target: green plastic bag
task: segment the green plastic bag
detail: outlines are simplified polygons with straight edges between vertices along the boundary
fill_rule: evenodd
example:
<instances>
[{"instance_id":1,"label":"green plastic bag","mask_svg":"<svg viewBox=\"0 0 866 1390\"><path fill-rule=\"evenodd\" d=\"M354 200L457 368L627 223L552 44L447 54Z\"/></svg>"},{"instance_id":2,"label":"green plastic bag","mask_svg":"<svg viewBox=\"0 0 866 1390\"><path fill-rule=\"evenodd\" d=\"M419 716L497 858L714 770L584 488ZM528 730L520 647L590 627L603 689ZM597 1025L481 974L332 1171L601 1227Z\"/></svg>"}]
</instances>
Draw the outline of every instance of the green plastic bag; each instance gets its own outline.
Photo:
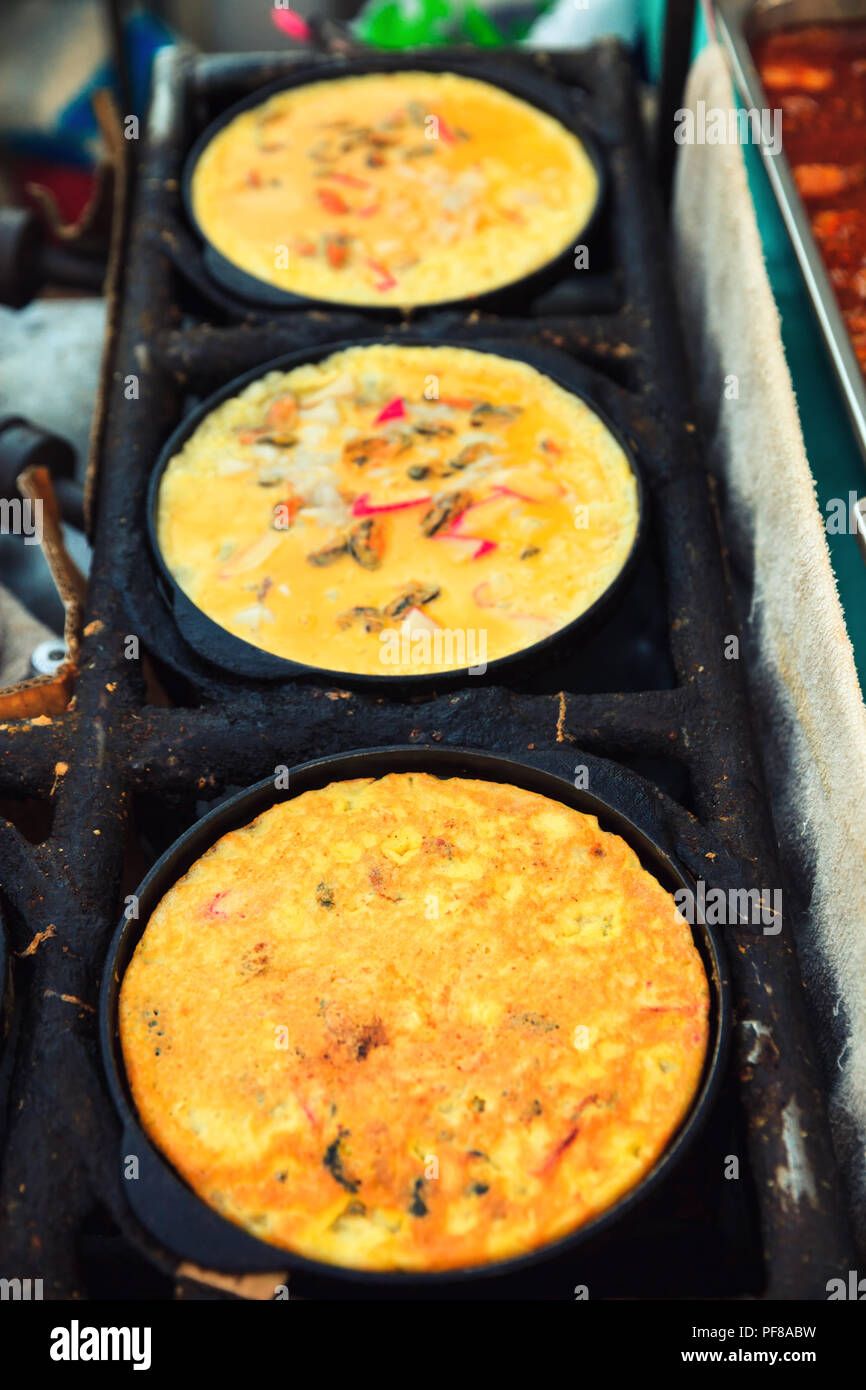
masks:
<instances>
[{"instance_id":1,"label":"green plastic bag","mask_svg":"<svg viewBox=\"0 0 866 1390\"><path fill-rule=\"evenodd\" d=\"M384 0L369 0L353 24L354 32L367 43L386 49L397 49L458 43L470 43L480 47L498 47L519 42L526 34L535 20L550 6L551 0L528 0L525 4L501 7L491 12L481 9L471 0Z\"/></svg>"}]
</instances>

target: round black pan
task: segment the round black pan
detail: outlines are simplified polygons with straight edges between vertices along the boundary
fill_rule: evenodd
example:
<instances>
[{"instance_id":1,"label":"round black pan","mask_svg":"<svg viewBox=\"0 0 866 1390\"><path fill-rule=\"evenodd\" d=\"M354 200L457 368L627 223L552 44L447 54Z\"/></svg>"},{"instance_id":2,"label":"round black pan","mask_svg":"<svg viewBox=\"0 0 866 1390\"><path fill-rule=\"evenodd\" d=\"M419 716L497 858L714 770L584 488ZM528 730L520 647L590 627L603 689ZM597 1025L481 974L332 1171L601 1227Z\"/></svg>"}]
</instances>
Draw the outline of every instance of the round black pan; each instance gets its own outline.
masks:
<instances>
[{"instance_id":1,"label":"round black pan","mask_svg":"<svg viewBox=\"0 0 866 1390\"><path fill-rule=\"evenodd\" d=\"M491 75L487 65L467 59L452 63L434 54L391 55L381 54L359 59L329 61L269 84L221 113L195 141L186 160L182 181L182 196L187 217L203 245L203 257L206 270L219 285L255 305L268 308L327 308L361 312L377 318L398 319L409 313L420 313L457 306L505 310L511 304L525 305L528 300L555 282L571 262L575 242L588 240L603 205L606 189L606 172L596 142L574 112L565 91L548 78L528 72ZM192 180L196 164L213 137L240 113L259 105L278 92L320 81L390 71L451 72L495 85L559 120L584 146L597 175L597 195L593 209L582 226L576 226L567 247L559 255L526 276L469 299L438 301L402 310L396 306L379 306L309 298L277 288L239 268L215 249L199 225L193 209Z\"/></svg>"},{"instance_id":2,"label":"round black pan","mask_svg":"<svg viewBox=\"0 0 866 1390\"><path fill-rule=\"evenodd\" d=\"M147 1140L129 1092L118 1033L118 1003L121 981L149 919L160 899L203 853L228 831L244 826L275 804L334 781L418 770L445 777L464 776L508 783L556 799L585 813L596 815L602 828L622 836L668 892L695 887L667 853L617 809L558 775L494 755L471 750L432 747L396 747L356 752L308 762L290 771L287 790L276 790L273 779L260 782L225 801L189 829L155 864L137 891L139 918L121 920L111 945L102 980L99 1007L102 1056L110 1090L123 1124L121 1159L138 1156L139 1175L127 1183L128 1201L143 1225L170 1250L202 1267L232 1272L302 1269L324 1276L387 1288L436 1286L512 1273L539 1261L573 1251L599 1233L628 1219L640 1202L670 1179L710 1114L723 1078L731 1022L728 976L721 940L713 928L701 922L692 931L709 981L711 1006L708 1047L700 1085L687 1117L650 1173L613 1207L564 1238L516 1258L469 1268L430 1273L358 1271L311 1260L260 1241L221 1217L199 1199Z\"/></svg>"},{"instance_id":3,"label":"round black pan","mask_svg":"<svg viewBox=\"0 0 866 1390\"><path fill-rule=\"evenodd\" d=\"M489 352L527 362L583 401L595 412L618 442L633 472L637 488L638 522L632 547L621 570L597 600L573 621L524 649L489 662L483 680L497 680L501 671L521 664L530 669L579 637L587 637L599 629L621 594L634 566L645 532L645 496L639 465L629 442L585 390L585 377L580 366L559 350L523 343L471 342L401 334L398 340L375 337L333 343L291 353L259 366L224 386L189 415L168 439L152 472L146 502L146 524L161 593L185 642L210 664L243 678L282 680L305 676L362 689L374 689L401 696L448 688L469 678L467 669L393 676L356 674L308 666L266 652L227 631L204 614L180 588L163 559L157 536L158 491L165 469L205 417L224 401L273 370L288 371L306 363L314 363L349 347L387 343L402 346L448 346Z\"/></svg>"}]
</instances>

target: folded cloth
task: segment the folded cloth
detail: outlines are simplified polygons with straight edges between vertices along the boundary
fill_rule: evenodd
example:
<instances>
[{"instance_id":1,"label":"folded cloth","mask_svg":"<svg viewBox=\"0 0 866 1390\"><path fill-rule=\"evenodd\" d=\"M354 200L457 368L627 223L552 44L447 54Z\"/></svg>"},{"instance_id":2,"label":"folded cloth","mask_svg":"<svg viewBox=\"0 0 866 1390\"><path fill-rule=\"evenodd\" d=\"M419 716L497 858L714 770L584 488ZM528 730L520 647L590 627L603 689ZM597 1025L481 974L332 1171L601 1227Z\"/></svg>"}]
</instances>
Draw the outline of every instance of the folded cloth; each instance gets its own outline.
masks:
<instances>
[{"instance_id":1,"label":"folded cloth","mask_svg":"<svg viewBox=\"0 0 866 1390\"><path fill-rule=\"evenodd\" d=\"M835 1146L849 1186L858 1239L866 1248L866 716L807 459L740 145L684 143L678 158L673 217L675 269L710 470L716 477L743 631L749 678L786 880L795 890L793 922L799 958L827 1081ZM689 77L684 105L696 111L698 101L727 112L738 105L722 50L713 44L696 59Z\"/></svg>"}]
</instances>

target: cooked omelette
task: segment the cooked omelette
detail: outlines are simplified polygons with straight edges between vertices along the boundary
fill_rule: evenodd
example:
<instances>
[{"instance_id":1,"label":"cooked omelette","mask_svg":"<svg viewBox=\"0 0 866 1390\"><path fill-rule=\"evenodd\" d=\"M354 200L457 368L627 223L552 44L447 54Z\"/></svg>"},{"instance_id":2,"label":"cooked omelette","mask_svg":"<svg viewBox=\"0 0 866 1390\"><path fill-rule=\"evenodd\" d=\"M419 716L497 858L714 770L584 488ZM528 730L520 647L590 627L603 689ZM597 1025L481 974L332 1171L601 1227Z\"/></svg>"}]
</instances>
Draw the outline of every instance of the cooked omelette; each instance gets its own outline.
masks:
<instances>
[{"instance_id":1,"label":"cooked omelette","mask_svg":"<svg viewBox=\"0 0 866 1390\"><path fill-rule=\"evenodd\" d=\"M284 91L235 117L210 140L194 168L191 191L193 212L202 232L223 256L249 274L283 290L318 299L368 305L408 307L463 298L501 287L541 267L576 243L596 204L599 178L582 143L555 119L495 86L451 73L395 72L318 81Z\"/></svg>"},{"instance_id":2,"label":"cooked omelette","mask_svg":"<svg viewBox=\"0 0 866 1390\"><path fill-rule=\"evenodd\" d=\"M626 455L607 427L583 401L525 363L465 348L374 346L351 348L289 372L271 372L210 412L165 469L158 494L158 544L170 573L196 606L227 631L270 653L324 670L385 676L477 667L531 645L578 618L610 585L626 563L638 525L637 485Z\"/></svg>"},{"instance_id":3,"label":"cooked omelette","mask_svg":"<svg viewBox=\"0 0 866 1390\"><path fill-rule=\"evenodd\" d=\"M205 1203L264 1241L328 1263L365 1269L431 1271L483 1264L530 1251L571 1231L615 1202L652 1168L688 1111L701 1076L708 1035L708 983L689 928L664 890L620 837L601 831L595 818L511 785L404 773L332 784L281 803L222 839L163 897L149 921L121 986L119 1033L135 1105L153 1140Z\"/></svg>"}]
</instances>

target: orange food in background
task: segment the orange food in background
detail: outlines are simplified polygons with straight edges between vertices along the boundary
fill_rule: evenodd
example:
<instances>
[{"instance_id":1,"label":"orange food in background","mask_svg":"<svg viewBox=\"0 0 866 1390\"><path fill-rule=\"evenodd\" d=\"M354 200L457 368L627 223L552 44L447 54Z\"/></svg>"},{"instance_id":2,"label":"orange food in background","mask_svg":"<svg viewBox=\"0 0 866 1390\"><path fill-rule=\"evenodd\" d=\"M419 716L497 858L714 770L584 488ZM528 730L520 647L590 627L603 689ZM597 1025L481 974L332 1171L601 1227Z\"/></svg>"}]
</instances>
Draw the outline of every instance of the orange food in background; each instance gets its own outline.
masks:
<instances>
[{"instance_id":1,"label":"orange food in background","mask_svg":"<svg viewBox=\"0 0 866 1390\"><path fill-rule=\"evenodd\" d=\"M860 365L866 373L866 22L800 26L771 34L757 41L753 55L771 102L780 104L783 114L783 148L804 202Z\"/></svg>"}]
</instances>

